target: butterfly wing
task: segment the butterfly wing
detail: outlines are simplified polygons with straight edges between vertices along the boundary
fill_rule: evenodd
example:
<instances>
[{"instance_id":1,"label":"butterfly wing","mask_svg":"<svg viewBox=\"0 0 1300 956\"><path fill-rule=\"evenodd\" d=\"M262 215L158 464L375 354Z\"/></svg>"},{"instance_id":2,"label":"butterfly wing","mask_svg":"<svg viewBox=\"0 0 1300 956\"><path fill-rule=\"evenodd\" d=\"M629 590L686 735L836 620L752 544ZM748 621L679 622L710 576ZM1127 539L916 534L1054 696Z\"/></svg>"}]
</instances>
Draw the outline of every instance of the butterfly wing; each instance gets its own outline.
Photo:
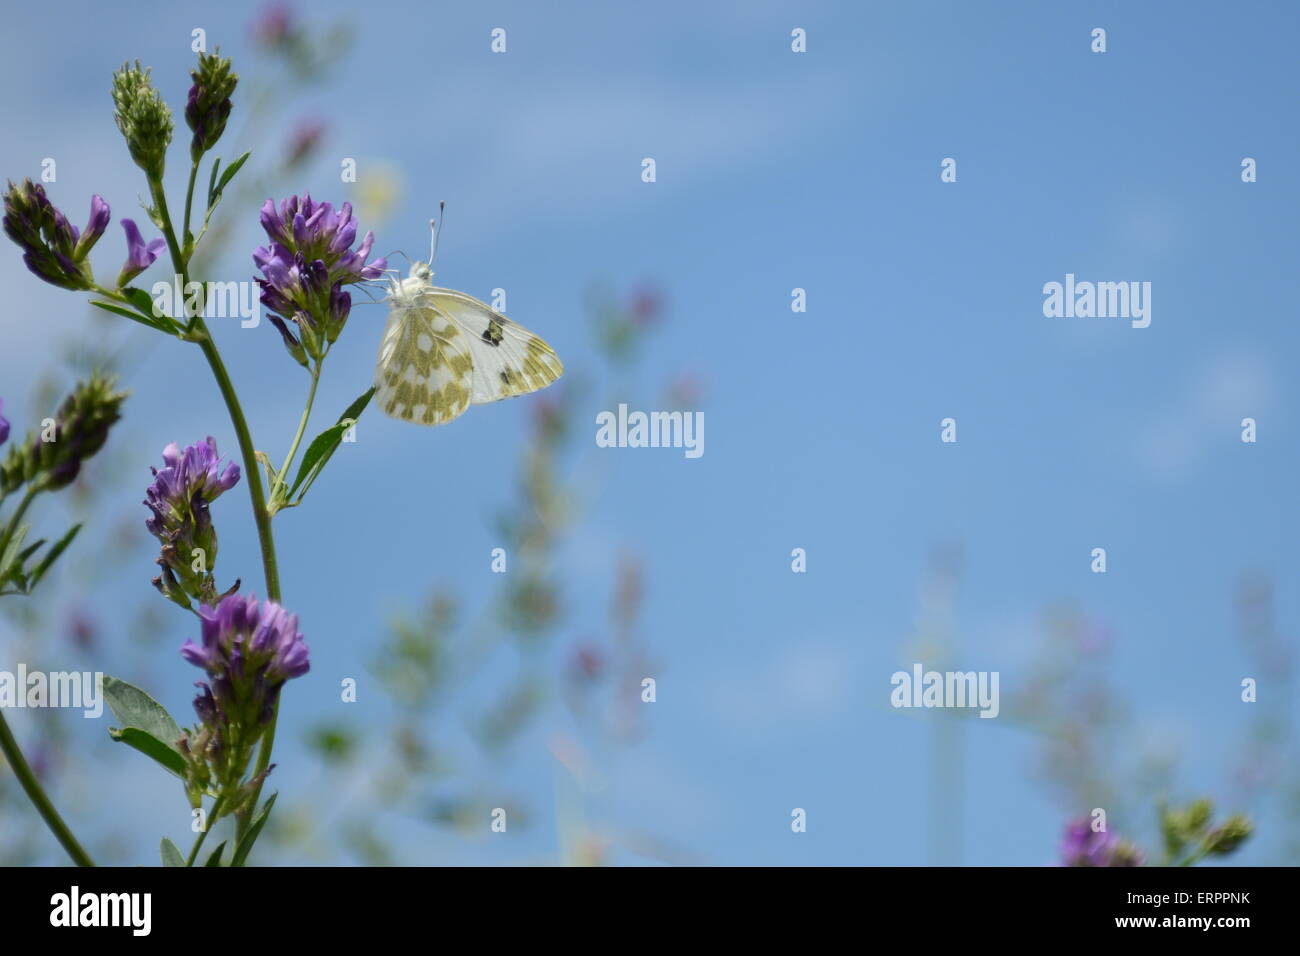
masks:
<instances>
[{"instance_id":1,"label":"butterfly wing","mask_svg":"<svg viewBox=\"0 0 1300 956\"><path fill-rule=\"evenodd\" d=\"M473 362L467 335L446 315L421 296L411 304L392 304L378 355L374 383L376 388L375 399L387 415L407 421L430 425L446 423L463 413L470 401L473 370Z\"/></svg>"},{"instance_id":2,"label":"butterfly wing","mask_svg":"<svg viewBox=\"0 0 1300 956\"><path fill-rule=\"evenodd\" d=\"M421 298L460 331L472 355L470 403L483 404L539 390L556 381L563 373L563 364L552 348L540 337L502 315L472 296L451 289L433 288Z\"/></svg>"}]
</instances>

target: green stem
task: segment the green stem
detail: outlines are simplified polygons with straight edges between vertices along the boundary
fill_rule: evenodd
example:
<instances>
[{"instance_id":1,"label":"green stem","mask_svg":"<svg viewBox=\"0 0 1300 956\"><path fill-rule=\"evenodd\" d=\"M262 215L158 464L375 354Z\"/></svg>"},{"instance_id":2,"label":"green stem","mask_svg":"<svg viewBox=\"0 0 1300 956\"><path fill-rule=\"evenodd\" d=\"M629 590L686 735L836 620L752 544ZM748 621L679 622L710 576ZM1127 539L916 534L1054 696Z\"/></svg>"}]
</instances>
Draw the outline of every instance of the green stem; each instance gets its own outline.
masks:
<instances>
[{"instance_id":1,"label":"green stem","mask_svg":"<svg viewBox=\"0 0 1300 956\"><path fill-rule=\"evenodd\" d=\"M279 602L281 598L276 553L254 445L238 396L200 309L196 315L186 317L190 329L210 367L226 405L240 450L260 547L268 599ZM181 277L183 289L190 282L188 262L177 242L161 181L151 179L149 184L175 270Z\"/></svg>"},{"instance_id":2,"label":"green stem","mask_svg":"<svg viewBox=\"0 0 1300 956\"><path fill-rule=\"evenodd\" d=\"M195 316L187 316L189 333L197 341L209 365L226 405L240 450L258 536L268 601L281 602L280 583L271 522L271 514L268 510L254 445L238 396L200 309ZM161 182L151 179L150 187L175 269L182 277L182 289L189 284L189 262L177 242ZM263 740L257 763L257 773L264 771L269 765L278 714L278 703ZM249 824L251 809L237 814L237 836L242 837ZM255 809L261 790L259 781L250 805Z\"/></svg>"},{"instance_id":3,"label":"green stem","mask_svg":"<svg viewBox=\"0 0 1300 956\"><path fill-rule=\"evenodd\" d=\"M270 721L262 740L253 777L260 777L251 797L242 812L237 815L237 842L242 839L251 822L252 815L257 809L265 778L264 774L270 765L270 759L275 740L279 709L279 698L277 698Z\"/></svg>"},{"instance_id":4,"label":"green stem","mask_svg":"<svg viewBox=\"0 0 1300 956\"><path fill-rule=\"evenodd\" d=\"M257 459L250 432L235 390L220 354L202 317L197 315L194 320L200 347L210 367L226 405L240 450L257 530L268 600L281 601L279 575L270 514L267 508Z\"/></svg>"},{"instance_id":5,"label":"green stem","mask_svg":"<svg viewBox=\"0 0 1300 956\"><path fill-rule=\"evenodd\" d=\"M155 209L163 223L163 231L175 271L185 277L182 282L182 290L186 287L188 270L186 261L175 235L167 205L165 193L160 180L149 179L149 184L151 195L155 205Z\"/></svg>"},{"instance_id":6,"label":"green stem","mask_svg":"<svg viewBox=\"0 0 1300 956\"><path fill-rule=\"evenodd\" d=\"M192 251L190 244L190 229L193 194L199 167L199 163L195 161L192 163L188 181L185 205L183 235L187 255Z\"/></svg>"},{"instance_id":7,"label":"green stem","mask_svg":"<svg viewBox=\"0 0 1300 956\"><path fill-rule=\"evenodd\" d=\"M238 815L237 836L242 837L248 826L259 802L265 773L269 766L275 739L279 708L279 699L277 698L271 719L261 745L255 770L255 776L262 777L258 783L244 813ZM321 371L321 362L315 362L311 370L311 382L304 409L296 433L284 462L277 473L276 480L271 489L272 509L276 508L276 495L278 489L287 485L286 476L304 436L314 402ZM275 511L268 513L273 516Z\"/></svg>"},{"instance_id":8,"label":"green stem","mask_svg":"<svg viewBox=\"0 0 1300 956\"><path fill-rule=\"evenodd\" d=\"M208 832L216 823L219 817L220 808L224 795L220 795L214 802L211 815L207 819L205 828L199 833L186 861L186 867L192 867L205 840Z\"/></svg>"},{"instance_id":9,"label":"green stem","mask_svg":"<svg viewBox=\"0 0 1300 956\"><path fill-rule=\"evenodd\" d=\"M0 748L27 795L61 845L78 866L91 867L95 865L92 860L76 839L47 796L23 755L2 713L0 713Z\"/></svg>"},{"instance_id":10,"label":"green stem","mask_svg":"<svg viewBox=\"0 0 1300 956\"><path fill-rule=\"evenodd\" d=\"M313 404L320 376L321 366L317 363L311 367L311 382L304 409L294 437L285 460L276 474L276 478L270 492L270 500L272 504L272 515L277 509L277 493L280 488L287 487L287 479L288 472L304 436Z\"/></svg>"}]
</instances>

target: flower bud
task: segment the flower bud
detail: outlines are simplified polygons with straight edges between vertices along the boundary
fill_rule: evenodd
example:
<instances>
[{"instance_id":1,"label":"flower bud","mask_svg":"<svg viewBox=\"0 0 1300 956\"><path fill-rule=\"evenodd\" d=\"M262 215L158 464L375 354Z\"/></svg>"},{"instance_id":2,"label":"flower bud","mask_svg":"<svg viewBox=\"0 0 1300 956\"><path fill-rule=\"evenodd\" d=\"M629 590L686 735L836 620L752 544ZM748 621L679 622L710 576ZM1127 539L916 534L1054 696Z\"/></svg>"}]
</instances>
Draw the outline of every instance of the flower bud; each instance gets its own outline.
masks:
<instances>
[{"instance_id":1,"label":"flower bud","mask_svg":"<svg viewBox=\"0 0 1300 956\"><path fill-rule=\"evenodd\" d=\"M143 69L137 60L135 66L126 63L114 74L112 91L117 125L125 138L132 158L152 181L160 181L164 172L166 151L171 141L174 124L171 112L152 83L149 69Z\"/></svg>"},{"instance_id":2,"label":"flower bud","mask_svg":"<svg viewBox=\"0 0 1300 956\"><path fill-rule=\"evenodd\" d=\"M1205 848L1207 853L1215 855L1226 855L1237 849L1253 832L1253 826L1249 819L1242 815L1237 814L1230 817L1222 824L1210 830L1205 839Z\"/></svg>"},{"instance_id":3,"label":"flower bud","mask_svg":"<svg viewBox=\"0 0 1300 956\"><path fill-rule=\"evenodd\" d=\"M214 146L223 133L232 108L231 96L238 82L238 76L231 72L231 60L215 54L200 53L198 68L190 72L193 84L189 91L185 115L187 124L192 131L191 158L196 164L203 155Z\"/></svg>"},{"instance_id":4,"label":"flower bud","mask_svg":"<svg viewBox=\"0 0 1300 956\"><path fill-rule=\"evenodd\" d=\"M0 486L6 493L27 482L41 479L43 490L58 490L75 480L83 462L93 456L104 446L111 426L120 418L120 407L127 394L114 391L115 382L95 374L87 381L79 384L60 406L55 416L52 440L45 441L40 434L30 435L23 445L13 447L0 472Z\"/></svg>"},{"instance_id":5,"label":"flower bud","mask_svg":"<svg viewBox=\"0 0 1300 956\"><path fill-rule=\"evenodd\" d=\"M1213 814L1213 804L1207 799L1202 798L1191 804L1184 813L1182 822L1189 835L1194 835L1200 832L1209 822Z\"/></svg>"}]
</instances>

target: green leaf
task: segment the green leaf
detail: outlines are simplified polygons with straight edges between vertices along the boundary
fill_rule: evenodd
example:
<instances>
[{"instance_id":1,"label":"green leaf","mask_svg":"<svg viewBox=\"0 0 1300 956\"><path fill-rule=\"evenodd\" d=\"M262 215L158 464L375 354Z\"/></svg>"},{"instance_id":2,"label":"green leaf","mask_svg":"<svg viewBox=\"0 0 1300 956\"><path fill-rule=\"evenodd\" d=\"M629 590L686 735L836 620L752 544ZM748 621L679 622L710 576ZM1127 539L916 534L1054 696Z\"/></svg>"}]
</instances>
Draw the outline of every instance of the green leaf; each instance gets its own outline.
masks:
<instances>
[{"instance_id":1,"label":"green leaf","mask_svg":"<svg viewBox=\"0 0 1300 956\"><path fill-rule=\"evenodd\" d=\"M136 287L127 287L120 290L143 319L172 334L179 334L180 327L173 317L158 313L153 298L145 291Z\"/></svg>"},{"instance_id":2,"label":"green leaf","mask_svg":"<svg viewBox=\"0 0 1300 956\"><path fill-rule=\"evenodd\" d=\"M210 206L221 198L224 189L247 161L251 155L251 151L247 151L235 161L228 166L217 182L215 188L210 197Z\"/></svg>"},{"instance_id":3,"label":"green leaf","mask_svg":"<svg viewBox=\"0 0 1300 956\"><path fill-rule=\"evenodd\" d=\"M251 151L245 153L227 167L218 179L219 158L214 163L209 185L208 202L204 218L204 230L206 230L207 224L220 201L225 188L246 162L251 155Z\"/></svg>"},{"instance_id":4,"label":"green leaf","mask_svg":"<svg viewBox=\"0 0 1300 956\"><path fill-rule=\"evenodd\" d=\"M22 548L23 542L30 530L30 526L24 524L14 533L6 545L4 552L0 554L0 581L4 580L13 574L21 572L21 564L16 560Z\"/></svg>"},{"instance_id":5,"label":"green leaf","mask_svg":"<svg viewBox=\"0 0 1300 956\"><path fill-rule=\"evenodd\" d=\"M213 199L215 192L215 186L219 169L221 164L220 157L215 157L211 171L207 194L207 204L210 208L213 203Z\"/></svg>"},{"instance_id":6,"label":"green leaf","mask_svg":"<svg viewBox=\"0 0 1300 956\"><path fill-rule=\"evenodd\" d=\"M227 841L223 841L213 852L208 858L203 867L221 867L221 856Z\"/></svg>"},{"instance_id":7,"label":"green leaf","mask_svg":"<svg viewBox=\"0 0 1300 956\"><path fill-rule=\"evenodd\" d=\"M176 744L182 735L180 727L162 706L145 692L119 679L106 675L103 679L103 695L115 717L122 723L123 729L119 731L110 728L111 736L144 752L170 770L183 773L184 760ZM138 735L127 733L134 728L153 740L156 747ZM163 752L170 751L175 755L175 760ZM180 771L176 770L176 761L180 763Z\"/></svg>"},{"instance_id":8,"label":"green leaf","mask_svg":"<svg viewBox=\"0 0 1300 956\"><path fill-rule=\"evenodd\" d=\"M161 316L156 313L154 301L150 295L138 287L130 286L120 290L121 294L127 298L135 309L144 317L156 320L167 318L165 315Z\"/></svg>"},{"instance_id":9,"label":"green leaf","mask_svg":"<svg viewBox=\"0 0 1300 956\"><path fill-rule=\"evenodd\" d=\"M59 541L54 544L30 573L27 583L27 589L32 589L43 577L49 569L67 548L83 526L79 523L71 528Z\"/></svg>"},{"instance_id":10,"label":"green leaf","mask_svg":"<svg viewBox=\"0 0 1300 956\"><path fill-rule=\"evenodd\" d=\"M162 864L165 867L185 867L185 860L174 843L167 838L162 838L160 849Z\"/></svg>"},{"instance_id":11,"label":"green leaf","mask_svg":"<svg viewBox=\"0 0 1300 956\"><path fill-rule=\"evenodd\" d=\"M320 472L341 443L343 435L349 427L357 421L375 392L376 388L372 387L356 399L345 411L336 424L325 430L312 441L305 453L297 475L287 497L292 498L297 494L300 487L302 496L306 493Z\"/></svg>"},{"instance_id":12,"label":"green leaf","mask_svg":"<svg viewBox=\"0 0 1300 956\"><path fill-rule=\"evenodd\" d=\"M17 557L19 563L25 566L27 560L31 557L46 543L46 539L41 538L32 544L27 546Z\"/></svg>"},{"instance_id":13,"label":"green leaf","mask_svg":"<svg viewBox=\"0 0 1300 956\"><path fill-rule=\"evenodd\" d=\"M178 751L150 733L138 728L129 727L121 729L111 727L109 731L111 739L122 742L148 756L167 770L177 776L183 778L186 770L185 760Z\"/></svg>"},{"instance_id":14,"label":"green leaf","mask_svg":"<svg viewBox=\"0 0 1300 956\"><path fill-rule=\"evenodd\" d=\"M242 867L268 818L279 792L277 792L268 799L236 848L234 856L230 864L231 867Z\"/></svg>"},{"instance_id":15,"label":"green leaf","mask_svg":"<svg viewBox=\"0 0 1300 956\"><path fill-rule=\"evenodd\" d=\"M176 330L169 320L146 319L135 311L110 303L95 300L91 300L90 304L102 309L125 317L154 329L175 336ZM165 320L167 324L163 324Z\"/></svg>"}]
</instances>

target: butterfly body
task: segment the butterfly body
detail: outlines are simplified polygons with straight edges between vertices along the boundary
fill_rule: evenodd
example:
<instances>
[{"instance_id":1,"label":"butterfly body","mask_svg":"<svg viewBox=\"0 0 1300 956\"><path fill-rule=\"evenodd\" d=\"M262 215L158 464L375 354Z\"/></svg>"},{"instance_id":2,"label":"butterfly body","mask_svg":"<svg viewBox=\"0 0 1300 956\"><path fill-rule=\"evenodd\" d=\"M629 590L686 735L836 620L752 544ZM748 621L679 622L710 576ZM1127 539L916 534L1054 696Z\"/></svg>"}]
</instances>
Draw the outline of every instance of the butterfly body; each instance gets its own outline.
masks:
<instances>
[{"instance_id":1,"label":"butterfly body","mask_svg":"<svg viewBox=\"0 0 1300 956\"><path fill-rule=\"evenodd\" d=\"M427 263L416 262L405 279L391 279L388 298L390 309L375 370L376 403L391 417L427 425L443 424L461 415L470 404L482 404L538 390L557 380L564 372L560 359L545 341L469 294L432 285L432 271Z\"/></svg>"}]
</instances>

